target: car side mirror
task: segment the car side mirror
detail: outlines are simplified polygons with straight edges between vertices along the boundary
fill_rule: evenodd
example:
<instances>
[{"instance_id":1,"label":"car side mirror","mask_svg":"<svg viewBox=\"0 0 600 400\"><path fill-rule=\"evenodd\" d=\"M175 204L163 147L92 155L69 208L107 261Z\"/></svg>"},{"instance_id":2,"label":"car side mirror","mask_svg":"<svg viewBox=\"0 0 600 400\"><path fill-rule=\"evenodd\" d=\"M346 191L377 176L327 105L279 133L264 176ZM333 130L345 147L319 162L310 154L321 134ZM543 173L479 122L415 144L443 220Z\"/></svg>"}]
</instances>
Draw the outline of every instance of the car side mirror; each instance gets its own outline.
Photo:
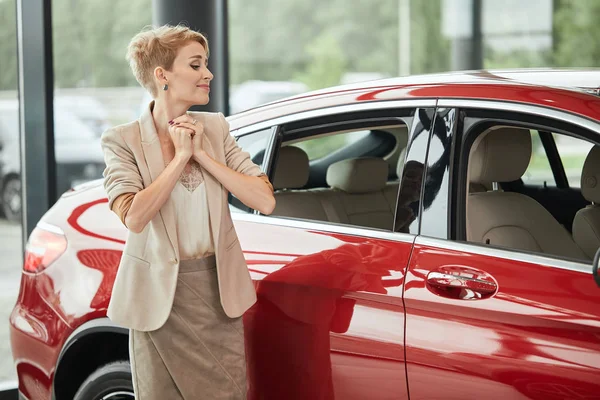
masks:
<instances>
[{"instance_id":1,"label":"car side mirror","mask_svg":"<svg viewBox=\"0 0 600 400\"><path fill-rule=\"evenodd\" d=\"M592 274L595 281L598 287L600 287L600 277L598 272L600 260L600 247L595 254L592 266Z\"/></svg>"}]
</instances>

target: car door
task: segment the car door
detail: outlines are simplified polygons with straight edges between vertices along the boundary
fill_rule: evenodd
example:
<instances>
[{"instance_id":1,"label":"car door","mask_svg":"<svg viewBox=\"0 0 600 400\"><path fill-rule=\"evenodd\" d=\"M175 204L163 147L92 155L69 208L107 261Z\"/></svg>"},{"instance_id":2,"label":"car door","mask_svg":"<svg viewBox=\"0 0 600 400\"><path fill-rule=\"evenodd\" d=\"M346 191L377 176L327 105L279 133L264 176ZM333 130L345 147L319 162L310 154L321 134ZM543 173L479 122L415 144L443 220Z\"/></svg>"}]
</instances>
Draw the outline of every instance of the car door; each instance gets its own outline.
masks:
<instances>
[{"instance_id":1,"label":"car door","mask_svg":"<svg viewBox=\"0 0 600 400\"><path fill-rule=\"evenodd\" d=\"M383 191L349 194L330 187L292 188L302 166L288 170L292 176L281 177L288 157L312 151L322 154L322 146L330 146L322 138L337 132L355 139L309 161L315 175L312 180L305 177L305 186L320 181L321 171L327 159L332 163L351 156L361 155L397 156L401 149L393 144L391 153L382 151L382 131L392 132L396 125L406 125L410 160L423 165L430 124L419 122L419 115L433 115L433 109L387 103L383 106L364 111L365 106L344 107L307 113L279 122L273 149L265 148L263 165L275 186L278 208L268 217L252 213L234 213L235 226L257 290L258 302L246 314L244 320L249 380L249 398L314 399L408 399L404 354L404 309L402 299L405 272L418 226L418 218L407 218L403 232L393 232L394 213L399 183L392 174ZM360 222L383 221L380 213L371 219L354 214L352 221L317 220L314 204L329 201L327 196L338 196L340 203L356 199L353 210L357 212L382 200L390 187L395 192L390 196L388 229L365 226ZM348 208L330 202L323 214L336 219ZM294 152L284 150L287 146L295 146Z\"/></svg>"},{"instance_id":2,"label":"car door","mask_svg":"<svg viewBox=\"0 0 600 400\"><path fill-rule=\"evenodd\" d=\"M600 399L600 289L593 281L590 262L465 241L465 219L467 183L468 139L471 126L489 121L527 126L552 125L571 132L581 131L579 124L586 127L585 134L600 132L595 123L554 111L514 105L516 113L496 112L490 104L483 106L478 102L461 101L462 111L452 109L453 101L439 103L451 109L438 109L438 117L444 116L444 123L435 123L440 135L433 135L427 162L428 169L437 168L442 169L442 179L433 179L432 172L427 172L424 198L432 198L429 205L423 204L421 234L416 240L406 277L404 298L406 314L406 351L407 373L411 399ZM443 141L454 143L454 157L444 157ZM495 105L506 110L508 105Z\"/></svg>"}]
</instances>

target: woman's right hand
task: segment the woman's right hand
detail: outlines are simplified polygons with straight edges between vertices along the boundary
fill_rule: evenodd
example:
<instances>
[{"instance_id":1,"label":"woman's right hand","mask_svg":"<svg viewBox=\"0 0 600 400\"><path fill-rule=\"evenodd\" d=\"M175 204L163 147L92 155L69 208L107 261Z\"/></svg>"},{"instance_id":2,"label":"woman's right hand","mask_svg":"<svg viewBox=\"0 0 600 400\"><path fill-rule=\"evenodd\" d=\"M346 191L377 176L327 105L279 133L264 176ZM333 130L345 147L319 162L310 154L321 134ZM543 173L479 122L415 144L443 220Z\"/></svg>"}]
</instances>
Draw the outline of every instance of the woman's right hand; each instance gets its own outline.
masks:
<instances>
[{"instance_id":1,"label":"woman's right hand","mask_svg":"<svg viewBox=\"0 0 600 400\"><path fill-rule=\"evenodd\" d=\"M175 152L175 156L183 158L186 162L190 159L193 154L193 150L192 137L195 132L188 128L182 127L174 123L168 127L168 131L174 146Z\"/></svg>"}]
</instances>

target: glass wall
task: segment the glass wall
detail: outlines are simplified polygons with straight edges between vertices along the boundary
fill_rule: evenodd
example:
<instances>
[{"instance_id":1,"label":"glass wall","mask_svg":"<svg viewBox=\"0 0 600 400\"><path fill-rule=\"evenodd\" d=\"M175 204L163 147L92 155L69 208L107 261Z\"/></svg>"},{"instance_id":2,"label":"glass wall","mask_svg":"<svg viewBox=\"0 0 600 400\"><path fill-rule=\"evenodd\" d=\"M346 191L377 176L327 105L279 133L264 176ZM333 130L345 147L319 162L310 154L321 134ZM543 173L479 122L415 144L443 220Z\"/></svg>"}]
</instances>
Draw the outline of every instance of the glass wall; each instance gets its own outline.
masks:
<instances>
[{"instance_id":1,"label":"glass wall","mask_svg":"<svg viewBox=\"0 0 600 400\"><path fill-rule=\"evenodd\" d=\"M12 386L16 379L16 374L11 354L8 325L9 316L15 303L18 293L21 273L22 257L21 224L19 213L15 216L12 211L15 206L15 200L20 205L20 181L18 177L20 158L18 113L19 109L17 86L16 11L15 0L0 0L0 72L0 131L0 389Z\"/></svg>"},{"instance_id":2,"label":"glass wall","mask_svg":"<svg viewBox=\"0 0 600 400\"><path fill-rule=\"evenodd\" d=\"M599 29L596 22L600 14L600 1L594 0L381 0L360 1L336 0L255 0L251 2L229 0L230 24L230 51L232 95L231 111L235 112L284 95L346 83L393 76L470 69L478 65L488 69L523 67L600 67L600 41L590 40ZM473 51L478 62L472 63Z\"/></svg>"},{"instance_id":3,"label":"glass wall","mask_svg":"<svg viewBox=\"0 0 600 400\"><path fill-rule=\"evenodd\" d=\"M55 152L57 168L57 190L59 194L80 183L101 177L104 165L100 142L101 133L109 127L127 122L137 118L146 99L145 90L140 87L133 76L125 58L126 49L130 39L143 28L152 23L152 0L108 1L87 1L53 0L52 4L55 89L54 105L55 135Z\"/></svg>"}]
</instances>

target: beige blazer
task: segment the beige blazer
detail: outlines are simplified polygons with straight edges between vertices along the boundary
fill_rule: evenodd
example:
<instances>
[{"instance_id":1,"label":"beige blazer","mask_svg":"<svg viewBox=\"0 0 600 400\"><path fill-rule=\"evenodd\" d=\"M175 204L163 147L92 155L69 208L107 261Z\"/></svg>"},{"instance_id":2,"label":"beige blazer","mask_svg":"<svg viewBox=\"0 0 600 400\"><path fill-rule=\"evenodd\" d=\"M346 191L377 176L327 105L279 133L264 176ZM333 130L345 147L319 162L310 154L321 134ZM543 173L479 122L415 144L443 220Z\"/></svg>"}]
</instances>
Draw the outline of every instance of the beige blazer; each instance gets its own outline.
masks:
<instances>
[{"instance_id":1,"label":"beige blazer","mask_svg":"<svg viewBox=\"0 0 600 400\"><path fill-rule=\"evenodd\" d=\"M167 202L141 233L129 232L115 280L108 310L108 317L117 324L140 331L150 331L158 329L166 322L172 307L177 281L179 265L178 239L176 234L175 217L171 202ZM106 166L104 173L104 185L111 209L114 201L120 194L135 193L150 185L161 173L165 167L158 137L149 106L138 120L110 129L104 133L101 140ZM228 205L228 192L215 178L205 172L204 177L208 203L211 231L214 243L221 302L226 314L232 318L241 316L256 300L256 294L234 227ZM250 160L248 153L241 150L229 132L229 125L221 113L195 113L190 114L205 126L204 150L214 159L243 174L255 176L263 175L259 167Z\"/></svg>"}]
</instances>

